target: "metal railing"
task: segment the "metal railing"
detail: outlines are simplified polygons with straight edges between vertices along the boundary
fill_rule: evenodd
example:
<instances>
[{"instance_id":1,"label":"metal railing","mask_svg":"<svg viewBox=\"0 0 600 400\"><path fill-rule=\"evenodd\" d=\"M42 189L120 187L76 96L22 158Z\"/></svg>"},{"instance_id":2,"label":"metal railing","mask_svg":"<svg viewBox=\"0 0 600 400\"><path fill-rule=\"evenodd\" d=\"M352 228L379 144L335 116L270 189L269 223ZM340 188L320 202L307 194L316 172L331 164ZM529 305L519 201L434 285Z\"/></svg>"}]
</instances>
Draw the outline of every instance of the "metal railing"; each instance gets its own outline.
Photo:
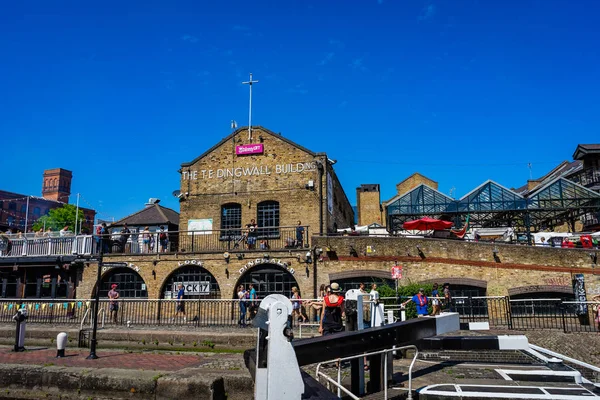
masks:
<instances>
[{"instance_id":1,"label":"metal railing","mask_svg":"<svg viewBox=\"0 0 600 400\"><path fill-rule=\"evenodd\" d=\"M384 379L383 389L384 393L384 399L388 400L388 358L390 354L398 351L411 349L414 350L414 355L409 367L408 376L408 395L407 399L412 399L412 370L419 353L418 348L414 345L406 345L408 346L397 347L395 346L390 349L366 353L348 357L335 359L330 361L318 364L316 368L316 376L319 381L321 377L327 380L328 389L331 390L330 385L333 384L337 389L337 396L341 398L341 393L342 391L351 398L355 400L361 399L355 395L342 385L341 380L341 374L342 362L360 358L383 354L383 361L382 363L384 367L383 375ZM332 361L337 361L337 382L322 372L320 370L322 364L334 362Z\"/></svg>"},{"instance_id":2,"label":"metal railing","mask_svg":"<svg viewBox=\"0 0 600 400\"><path fill-rule=\"evenodd\" d=\"M66 255L90 255L100 253L101 247L104 253L121 254L185 253L237 251L257 251L301 249L309 247L309 226L293 227L280 226L274 227L257 228L251 232L241 228L224 230L146 232L115 233L104 235L69 235L65 236L51 235L46 236L22 235L0 235L0 257L8 257Z\"/></svg>"},{"instance_id":3,"label":"metal railing","mask_svg":"<svg viewBox=\"0 0 600 400\"><path fill-rule=\"evenodd\" d=\"M557 329L566 332L600 332L600 325L596 319L599 302L562 301L558 299L527 299L511 300L507 297L454 297L450 310L460 313L460 323L479 322L488 322L491 328L521 330L534 330ZM256 312L260 300L239 299L169 299L123 298L118 300L100 299L98 315L104 317L107 325L151 326L172 325L200 327L249 325ZM0 299L0 323L13 323L12 318L20 308L27 308L30 323L79 325L84 321L91 321L94 299L42 299ZM322 300L302 299L301 307L294 312L292 324L296 327L315 327L311 323L318 321L322 308ZM389 322L399 320L400 309L396 306L401 299L387 298L379 300L386 306L386 318L389 311L395 314Z\"/></svg>"}]
</instances>

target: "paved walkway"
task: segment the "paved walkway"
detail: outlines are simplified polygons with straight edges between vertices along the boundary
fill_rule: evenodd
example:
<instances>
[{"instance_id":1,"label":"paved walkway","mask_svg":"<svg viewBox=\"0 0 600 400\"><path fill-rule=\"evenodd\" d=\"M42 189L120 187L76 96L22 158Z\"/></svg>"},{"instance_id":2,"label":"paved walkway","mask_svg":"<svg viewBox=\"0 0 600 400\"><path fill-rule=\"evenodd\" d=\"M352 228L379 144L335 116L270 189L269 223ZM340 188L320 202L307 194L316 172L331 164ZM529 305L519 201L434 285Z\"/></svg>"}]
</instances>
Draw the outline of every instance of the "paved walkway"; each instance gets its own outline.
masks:
<instances>
[{"instance_id":1,"label":"paved walkway","mask_svg":"<svg viewBox=\"0 0 600 400\"><path fill-rule=\"evenodd\" d=\"M134 352L118 350L101 350L96 354L100 357L95 360L87 360L90 351L79 349L67 350L65 358L56 358L56 350L47 348L31 348L24 352L14 352L8 347L0 347L0 364L22 364L42 366L57 366L91 368L108 368L175 371L186 368L195 367L201 367L215 369L240 369L243 364L242 356L238 354L215 354L211 355L185 354L179 354L168 352Z\"/></svg>"}]
</instances>

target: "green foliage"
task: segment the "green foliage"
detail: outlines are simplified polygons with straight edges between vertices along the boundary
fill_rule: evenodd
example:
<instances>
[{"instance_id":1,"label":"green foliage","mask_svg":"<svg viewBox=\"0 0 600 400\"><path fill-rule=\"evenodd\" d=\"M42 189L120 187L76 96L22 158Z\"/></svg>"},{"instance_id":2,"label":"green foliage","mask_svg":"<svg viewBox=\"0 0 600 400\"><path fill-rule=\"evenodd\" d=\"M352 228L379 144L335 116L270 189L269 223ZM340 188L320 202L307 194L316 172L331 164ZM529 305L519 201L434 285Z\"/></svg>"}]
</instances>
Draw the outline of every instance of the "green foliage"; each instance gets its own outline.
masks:
<instances>
[{"instance_id":1,"label":"green foliage","mask_svg":"<svg viewBox=\"0 0 600 400\"><path fill-rule=\"evenodd\" d=\"M215 345L212 341L208 340L204 340L202 343L203 346L208 347L212 349L216 348L215 347Z\"/></svg>"},{"instance_id":2,"label":"green foliage","mask_svg":"<svg viewBox=\"0 0 600 400\"><path fill-rule=\"evenodd\" d=\"M46 230L50 227L55 233L67 226L69 226L69 231L75 231L75 225L77 209L76 206L69 204L64 204L62 207L51 209L48 215L42 216L33 226L33 231L38 231L45 226ZM81 226L82 221L84 221L85 217L82 210L80 209L77 217L78 221L77 226Z\"/></svg>"}]
</instances>

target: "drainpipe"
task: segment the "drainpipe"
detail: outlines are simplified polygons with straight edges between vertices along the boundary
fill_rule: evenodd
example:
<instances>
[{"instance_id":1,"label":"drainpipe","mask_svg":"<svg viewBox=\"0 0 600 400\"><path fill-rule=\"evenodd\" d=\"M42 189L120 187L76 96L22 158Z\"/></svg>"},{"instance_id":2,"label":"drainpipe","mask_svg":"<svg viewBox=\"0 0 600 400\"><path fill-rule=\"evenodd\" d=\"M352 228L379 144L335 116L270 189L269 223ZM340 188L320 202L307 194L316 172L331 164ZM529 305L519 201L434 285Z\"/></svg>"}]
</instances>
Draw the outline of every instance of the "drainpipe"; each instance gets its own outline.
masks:
<instances>
[{"instance_id":1,"label":"drainpipe","mask_svg":"<svg viewBox=\"0 0 600 400\"><path fill-rule=\"evenodd\" d=\"M324 217L323 212L323 182L324 166L322 160L317 160L317 164L319 183L319 236L323 236L323 221Z\"/></svg>"}]
</instances>

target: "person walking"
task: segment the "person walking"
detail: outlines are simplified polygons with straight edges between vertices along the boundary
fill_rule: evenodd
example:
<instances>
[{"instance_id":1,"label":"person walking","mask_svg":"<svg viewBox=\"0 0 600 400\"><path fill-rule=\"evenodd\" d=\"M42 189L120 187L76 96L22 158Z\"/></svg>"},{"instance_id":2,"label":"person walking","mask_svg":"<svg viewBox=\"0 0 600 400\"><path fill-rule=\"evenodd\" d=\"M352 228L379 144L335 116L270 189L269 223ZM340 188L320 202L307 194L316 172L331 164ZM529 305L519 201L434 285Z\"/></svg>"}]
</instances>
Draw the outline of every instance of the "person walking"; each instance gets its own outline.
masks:
<instances>
[{"instance_id":1,"label":"person walking","mask_svg":"<svg viewBox=\"0 0 600 400\"><path fill-rule=\"evenodd\" d=\"M338 283L333 282L330 286L331 291L324 299L324 306L322 310L319 332L324 336L344 331L344 327L342 322L345 315L344 302L344 298L341 294L341 289Z\"/></svg>"},{"instance_id":2,"label":"person walking","mask_svg":"<svg viewBox=\"0 0 600 400\"><path fill-rule=\"evenodd\" d=\"M292 317L294 321L307 322L308 318L303 314L302 309L302 301L299 292L298 288L294 286L292 289L292 294L291 298L293 307L292 312Z\"/></svg>"},{"instance_id":3,"label":"person walking","mask_svg":"<svg viewBox=\"0 0 600 400\"><path fill-rule=\"evenodd\" d=\"M428 299L424 293L424 288L420 288L418 294L415 295L400 305L404 308L406 304L412 301L416 304L417 312L418 317L428 316Z\"/></svg>"},{"instance_id":4,"label":"person walking","mask_svg":"<svg viewBox=\"0 0 600 400\"><path fill-rule=\"evenodd\" d=\"M118 320L118 315L119 305L117 301L118 298L119 300L119 294L117 290L118 285L115 283L111 285L111 289L108 293L109 303L109 309L113 322L116 324Z\"/></svg>"},{"instance_id":5,"label":"person walking","mask_svg":"<svg viewBox=\"0 0 600 400\"><path fill-rule=\"evenodd\" d=\"M256 316L258 307L257 294L253 284L251 283L249 286L249 297L250 319L252 319Z\"/></svg>"},{"instance_id":6,"label":"person walking","mask_svg":"<svg viewBox=\"0 0 600 400\"><path fill-rule=\"evenodd\" d=\"M246 327L246 320L247 304L247 300L246 296L247 292L244 287L244 285L239 285L237 294L239 301L239 309L240 315L238 323L241 327Z\"/></svg>"},{"instance_id":7,"label":"person walking","mask_svg":"<svg viewBox=\"0 0 600 400\"><path fill-rule=\"evenodd\" d=\"M440 313L440 303L438 285L437 283L434 283L431 297L432 301L432 311L431 315L439 315Z\"/></svg>"},{"instance_id":8,"label":"person walking","mask_svg":"<svg viewBox=\"0 0 600 400\"><path fill-rule=\"evenodd\" d=\"M450 284L448 283L444 283L443 286L443 294L442 307L442 311L447 312L451 312L453 308L452 307L452 298L450 290Z\"/></svg>"},{"instance_id":9,"label":"person walking","mask_svg":"<svg viewBox=\"0 0 600 400\"><path fill-rule=\"evenodd\" d=\"M177 300L176 313L176 317L181 313L183 316L184 323L186 323L185 302L182 300L184 300L185 292L183 285L180 283L178 286Z\"/></svg>"}]
</instances>

